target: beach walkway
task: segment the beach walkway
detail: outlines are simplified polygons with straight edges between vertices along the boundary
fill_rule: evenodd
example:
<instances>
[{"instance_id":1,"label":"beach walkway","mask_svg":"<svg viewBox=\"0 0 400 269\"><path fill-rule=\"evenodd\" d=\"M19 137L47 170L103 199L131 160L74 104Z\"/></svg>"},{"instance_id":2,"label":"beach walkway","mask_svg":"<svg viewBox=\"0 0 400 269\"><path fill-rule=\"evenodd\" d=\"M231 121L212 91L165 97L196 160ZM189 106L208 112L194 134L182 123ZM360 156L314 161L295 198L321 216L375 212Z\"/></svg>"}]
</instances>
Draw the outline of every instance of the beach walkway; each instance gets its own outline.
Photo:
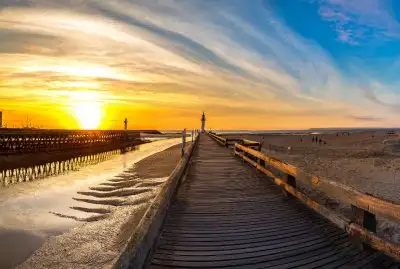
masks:
<instances>
[{"instance_id":1,"label":"beach walkway","mask_svg":"<svg viewBox=\"0 0 400 269\"><path fill-rule=\"evenodd\" d=\"M147 264L147 268L352 268L398 268L398 263L385 255L371 250L362 250L350 241L348 234L297 200L283 195L282 189L266 176L234 156L231 149L221 147L207 135L201 134L198 146L195 150L185 179L181 184L168 211L162 228Z\"/></svg>"}]
</instances>

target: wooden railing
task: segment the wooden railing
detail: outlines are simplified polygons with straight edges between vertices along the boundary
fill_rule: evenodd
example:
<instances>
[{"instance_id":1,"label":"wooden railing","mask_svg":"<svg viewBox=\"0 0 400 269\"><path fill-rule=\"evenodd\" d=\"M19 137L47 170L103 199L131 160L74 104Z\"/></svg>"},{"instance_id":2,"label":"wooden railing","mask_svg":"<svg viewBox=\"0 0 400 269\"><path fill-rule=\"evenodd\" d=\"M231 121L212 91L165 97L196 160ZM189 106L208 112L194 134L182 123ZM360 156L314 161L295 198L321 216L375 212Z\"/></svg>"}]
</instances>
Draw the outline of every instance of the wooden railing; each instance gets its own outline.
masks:
<instances>
[{"instance_id":1,"label":"wooden railing","mask_svg":"<svg viewBox=\"0 0 400 269\"><path fill-rule=\"evenodd\" d=\"M216 141L223 146L227 146L228 144L228 140L225 138L221 136L219 136L216 134L211 132L207 134Z\"/></svg>"},{"instance_id":2,"label":"wooden railing","mask_svg":"<svg viewBox=\"0 0 400 269\"><path fill-rule=\"evenodd\" d=\"M250 164L271 178L277 185L281 186L287 196L294 197L298 199L308 206L328 219L347 232L350 236L358 241L362 242L364 247L371 247L400 261L400 245L386 240L377 236L376 231L376 215L381 215L397 222L400 221L400 205L362 193L347 186L311 175L283 161L271 157L261 152L261 144L255 141L243 141L234 144L234 154ZM350 219L324 206L313 200L296 188L296 181L299 180L311 186L316 190L321 191L329 197L351 205L353 215ZM226 147L228 139L214 134L209 135L221 144ZM286 176L280 177L273 173L272 170L277 170Z\"/></svg>"},{"instance_id":3,"label":"wooden railing","mask_svg":"<svg viewBox=\"0 0 400 269\"><path fill-rule=\"evenodd\" d=\"M229 147L230 145L234 146L237 143L241 145L243 145L250 148L260 150L262 146L261 142L244 139L238 138L226 138L224 137L211 132L207 134L212 138L220 144L225 147Z\"/></svg>"},{"instance_id":4,"label":"wooden railing","mask_svg":"<svg viewBox=\"0 0 400 269\"><path fill-rule=\"evenodd\" d=\"M281 186L288 195L295 197L346 231L351 237L356 238L375 249L400 260L400 245L388 241L377 236L376 231L376 215L381 215L396 221L400 221L400 205L371 196L337 183L329 181L323 179L306 173L289 164L277 159L269 157L261 152L237 143L234 149L234 154L246 161L271 178L277 184ZM351 205L353 214L351 220L329 209L308 197L296 188L296 181L299 180L310 185L315 189L324 192L328 197L336 199ZM272 167L286 174L286 177L280 178L268 169Z\"/></svg>"}]
</instances>

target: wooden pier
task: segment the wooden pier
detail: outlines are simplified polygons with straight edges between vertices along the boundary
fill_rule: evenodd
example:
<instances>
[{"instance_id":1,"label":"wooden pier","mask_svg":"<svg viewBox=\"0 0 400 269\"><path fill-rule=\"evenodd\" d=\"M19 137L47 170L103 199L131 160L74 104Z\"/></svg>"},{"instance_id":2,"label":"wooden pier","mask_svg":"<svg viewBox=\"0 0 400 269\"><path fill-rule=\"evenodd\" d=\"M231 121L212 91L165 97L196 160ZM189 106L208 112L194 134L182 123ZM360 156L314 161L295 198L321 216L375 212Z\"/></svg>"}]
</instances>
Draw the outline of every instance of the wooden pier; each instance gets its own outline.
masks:
<instances>
[{"instance_id":1,"label":"wooden pier","mask_svg":"<svg viewBox=\"0 0 400 269\"><path fill-rule=\"evenodd\" d=\"M306 197L298 194L295 185L295 178L290 175L278 185L276 177L251 166L269 167L269 163L265 163L265 157L251 155L261 147L255 141L244 141L235 144L234 149L221 146L224 138L217 139L214 135L201 134L194 145L194 149L181 164L180 172L172 176L145 215L136 232L134 246L131 242L115 267L146 268L343 268L399 268L399 245L391 243L377 237L373 230L373 219L366 217L375 215L357 207L357 218L350 220L339 216ZM381 207L370 207L376 213L380 213L384 206L393 206L391 212L383 212L395 219L398 219L399 206L382 201Z\"/></svg>"},{"instance_id":2,"label":"wooden pier","mask_svg":"<svg viewBox=\"0 0 400 269\"><path fill-rule=\"evenodd\" d=\"M90 148L103 147L112 145L114 149L137 145L140 143L140 131L122 131L118 130L114 131L84 130L68 130L14 129L0 129L0 156L9 155L33 153L45 152L70 151L75 151L84 150ZM156 131L148 131L152 132Z\"/></svg>"}]
</instances>

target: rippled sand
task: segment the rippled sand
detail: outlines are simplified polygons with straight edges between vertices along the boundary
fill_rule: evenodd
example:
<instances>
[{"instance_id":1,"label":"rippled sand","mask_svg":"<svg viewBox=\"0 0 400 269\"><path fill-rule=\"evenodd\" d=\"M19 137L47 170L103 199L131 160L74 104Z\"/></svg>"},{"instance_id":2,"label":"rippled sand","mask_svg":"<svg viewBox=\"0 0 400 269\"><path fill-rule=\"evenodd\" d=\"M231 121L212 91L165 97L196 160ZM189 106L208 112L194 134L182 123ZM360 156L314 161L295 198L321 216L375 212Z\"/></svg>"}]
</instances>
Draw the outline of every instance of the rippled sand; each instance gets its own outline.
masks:
<instances>
[{"instance_id":1,"label":"rippled sand","mask_svg":"<svg viewBox=\"0 0 400 269\"><path fill-rule=\"evenodd\" d=\"M60 176L14 185L0 190L0 268L11 268L27 258L51 236L65 233L70 234L80 233L81 229L89 229L84 234L80 234L78 238L88 240L93 235L93 231L85 226L90 224L97 230L107 226L110 231L118 230L125 221L133 216L137 216L157 192L177 163L180 152L180 146L173 146L180 143L181 139L169 139L142 145L137 151L122 155L96 165L91 166ZM66 239L56 239L52 237L49 242ZM77 243L77 238L72 239ZM84 245L87 243L79 242ZM138 219L133 217L134 221Z\"/></svg>"}]
</instances>

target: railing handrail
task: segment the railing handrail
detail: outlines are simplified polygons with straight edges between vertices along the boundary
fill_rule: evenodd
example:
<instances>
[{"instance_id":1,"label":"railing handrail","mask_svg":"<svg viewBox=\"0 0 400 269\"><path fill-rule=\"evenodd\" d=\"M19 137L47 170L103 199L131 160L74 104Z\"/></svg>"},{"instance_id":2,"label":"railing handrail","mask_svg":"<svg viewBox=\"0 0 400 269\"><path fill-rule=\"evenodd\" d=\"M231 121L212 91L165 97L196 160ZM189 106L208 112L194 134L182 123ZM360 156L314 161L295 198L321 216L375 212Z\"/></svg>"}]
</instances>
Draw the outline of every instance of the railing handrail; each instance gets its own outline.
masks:
<instances>
[{"instance_id":1,"label":"railing handrail","mask_svg":"<svg viewBox=\"0 0 400 269\"><path fill-rule=\"evenodd\" d=\"M360 192L342 184L326 180L320 177L313 176L292 165L278 159L270 157L262 152L253 149L236 143L235 148L245 152L259 159L264 161L275 168L300 180L310 185L315 189L322 191L332 198L334 198L353 205L375 214L379 214L395 220L400 220L400 205L390 201L388 201Z\"/></svg>"},{"instance_id":2,"label":"railing handrail","mask_svg":"<svg viewBox=\"0 0 400 269\"><path fill-rule=\"evenodd\" d=\"M211 132L207 133L219 143L224 146L226 146L227 140L227 139L221 136L219 136Z\"/></svg>"},{"instance_id":3,"label":"railing handrail","mask_svg":"<svg viewBox=\"0 0 400 269\"><path fill-rule=\"evenodd\" d=\"M223 137L211 132L208 133L208 134L219 143L224 146L227 147L231 144L231 145L235 145L237 142L241 144L241 145L245 145L249 147L255 147L259 149L261 148L261 143L257 141L247 140L249 139L235 138L227 138Z\"/></svg>"}]
</instances>

